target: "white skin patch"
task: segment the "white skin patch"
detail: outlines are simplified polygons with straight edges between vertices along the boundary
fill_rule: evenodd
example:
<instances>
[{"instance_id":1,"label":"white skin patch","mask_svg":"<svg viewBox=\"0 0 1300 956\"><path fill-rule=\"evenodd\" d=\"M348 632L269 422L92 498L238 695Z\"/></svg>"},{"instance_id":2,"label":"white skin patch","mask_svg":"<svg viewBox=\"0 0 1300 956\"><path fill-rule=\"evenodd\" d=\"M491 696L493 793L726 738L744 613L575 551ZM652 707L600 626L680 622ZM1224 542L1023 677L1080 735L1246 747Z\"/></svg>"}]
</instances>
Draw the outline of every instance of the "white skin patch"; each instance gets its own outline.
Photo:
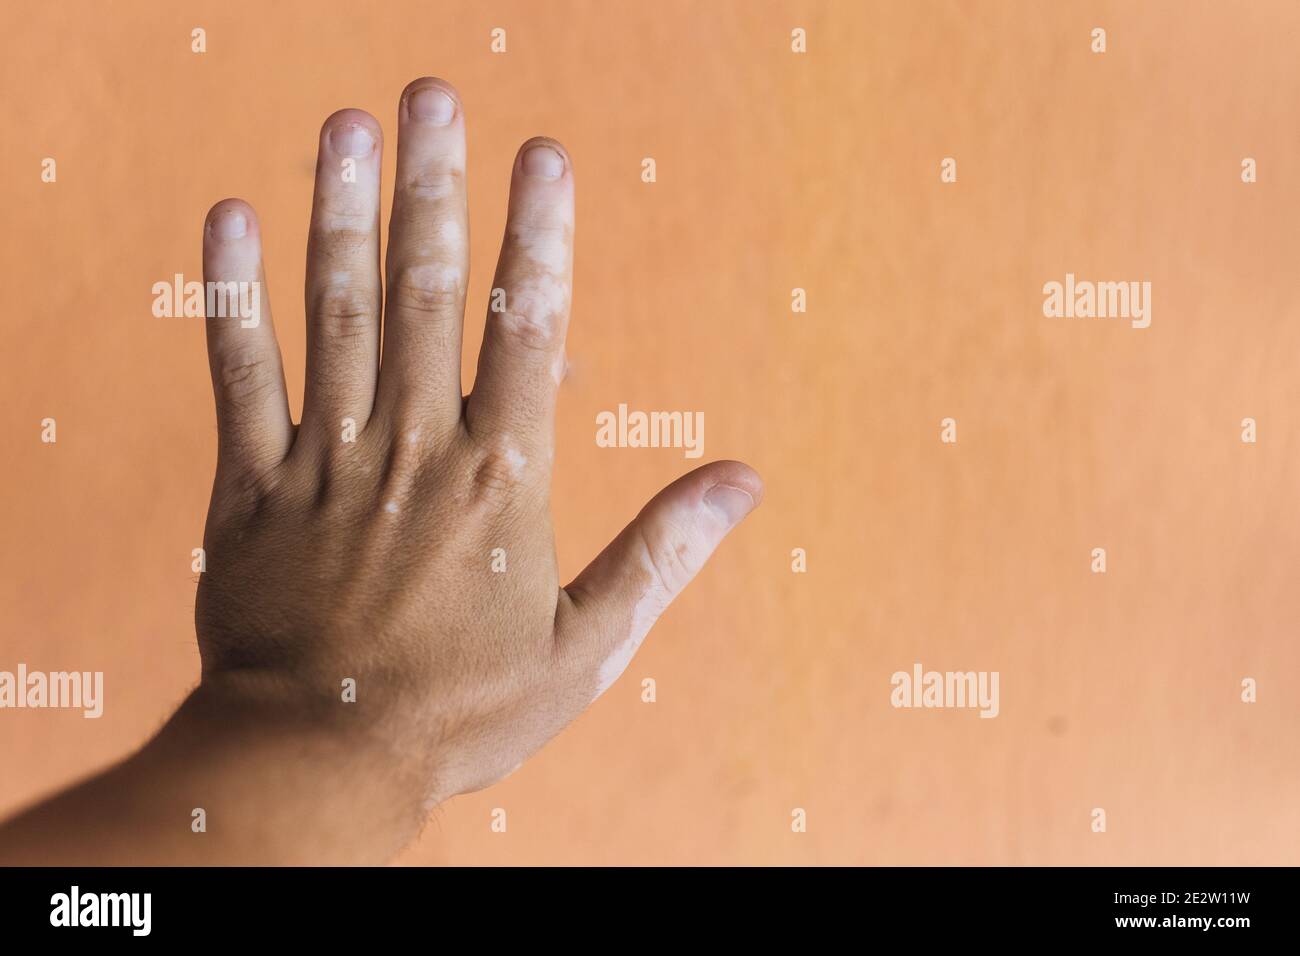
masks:
<instances>
[{"instance_id":1,"label":"white skin patch","mask_svg":"<svg viewBox=\"0 0 1300 956\"><path fill-rule=\"evenodd\" d=\"M566 284L558 281L550 276L539 276L528 283L516 294L510 310L520 316L526 317L533 323L539 326L548 325L553 318L564 314L568 305L568 289Z\"/></svg>"},{"instance_id":2,"label":"white skin patch","mask_svg":"<svg viewBox=\"0 0 1300 956\"><path fill-rule=\"evenodd\" d=\"M528 460L516 448L510 446L505 449L504 456L511 468L513 472L517 477Z\"/></svg>"},{"instance_id":3,"label":"white skin patch","mask_svg":"<svg viewBox=\"0 0 1300 956\"><path fill-rule=\"evenodd\" d=\"M567 239L567 230L519 230L514 237L519 249L528 259L554 274L564 274L567 270L569 250Z\"/></svg>"},{"instance_id":4,"label":"white skin patch","mask_svg":"<svg viewBox=\"0 0 1300 956\"><path fill-rule=\"evenodd\" d=\"M731 523L701 499L692 512L680 512L671 523L682 537L673 543L676 555L675 570L667 572L671 579L663 581L648 553L641 557L646 573L646 587L634 608L628 637L615 649L599 668L597 697L616 681L626 668L654 623L675 597L703 566L729 529Z\"/></svg>"},{"instance_id":5,"label":"white skin patch","mask_svg":"<svg viewBox=\"0 0 1300 956\"><path fill-rule=\"evenodd\" d=\"M363 231L374 228L377 223L377 218L380 211L376 208L371 213L370 217L366 220L362 221L362 214L358 213L353 215L340 215L327 219L325 224L328 231L341 231L355 229Z\"/></svg>"},{"instance_id":6,"label":"white skin patch","mask_svg":"<svg viewBox=\"0 0 1300 956\"><path fill-rule=\"evenodd\" d=\"M461 274L459 269L453 266L441 263L424 263L408 267L406 281L412 288L434 292L460 292Z\"/></svg>"},{"instance_id":7,"label":"white skin patch","mask_svg":"<svg viewBox=\"0 0 1300 956\"><path fill-rule=\"evenodd\" d=\"M443 248L447 251L459 252L463 244L463 233L459 222L452 220L446 220L438 227L438 238Z\"/></svg>"},{"instance_id":8,"label":"white skin patch","mask_svg":"<svg viewBox=\"0 0 1300 956\"><path fill-rule=\"evenodd\" d=\"M409 444L414 445L418 443L420 438L421 430L418 426L417 428L410 429L406 434L406 439Z\"/></svg>"},{"instance_id":9,"label":"white skin patch","mask_svg":"<svg viewBox=\"0 0 1300 956\"><path fill-rule=\"evenodd\" d=\"M398 503L394 500L388 500L384 506L384 511L388 513L397 513L399 509Z\"/></svg>"},{"instance_id":10,"label":"white skin patch","mask_svg":"<svg viewBox=\"0 0 1300 956\"><path fill-rule=\"evenodd\" d=\"M598 670L598 684L595 697L601 696L623 674L656 621L673 597L658 581L657 575L647 556L643 561L650 582L634 608L628 637L607 657Z\"/></svg>"}]
</instances>

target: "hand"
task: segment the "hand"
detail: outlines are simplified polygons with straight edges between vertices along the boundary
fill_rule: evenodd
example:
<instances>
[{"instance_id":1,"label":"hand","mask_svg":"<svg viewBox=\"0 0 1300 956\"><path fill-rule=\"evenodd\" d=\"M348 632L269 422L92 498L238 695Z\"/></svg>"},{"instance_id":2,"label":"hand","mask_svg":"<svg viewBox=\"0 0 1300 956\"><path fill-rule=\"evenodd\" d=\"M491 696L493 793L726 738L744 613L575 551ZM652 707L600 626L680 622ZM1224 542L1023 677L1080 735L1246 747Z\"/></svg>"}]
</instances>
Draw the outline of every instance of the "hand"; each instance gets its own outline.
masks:
<instances>
[{"instance_id":1,"label":"hand","mask_svg":"<svg viewBox=\"0 0 1300 956\"><path fill-rule=\"evenodd\" d=\"M525 142L514 162L505 235L492 288L504 291L504 311L489 312L473 393L463 400L460 381L462 320L469 274L464 111L456 92L442 80L420 79L409 85L400 100L396 182L384 282L379 275L381 126L362 110L340 110L322 128L308 247L306 388L301 425L293 426L264 282L257 324L234 318L208 318L208 347L217 407L219 451L196 614L204 687L227 707L298 720L385 752L381 760L424 806L498 782L561 730L617 679L662 611L701 568L721 539L761 500L762 483L749 467L730 461L704 466L667 487L569 586L559 585L549 507L556 394L564 372L574 238L574 171L563 147L542 137ZM260 227L250 206L228 199L212 208L203 233L206 283L263 282ZM355 681L355 703L344 701L344 681Z\"/></svg>"},{"instance_id":2,"label":"hand","mask_svg":"<svg viewBox=\"0 0 1300 956\"><path fill-rule=\"evenodd\" d=\"M335 113L322 128L308 250L306 391L301 425L293 425L265 287L259 223L250 205L236 199L216 204L205 223L203 255L206 283L243 283L257 295L207 319L208 350L218 413L218 460L196 608L202 682L155 739L126 761L0 827L0 863L375 862L391 857L415 832L433 804L506 777L618 679L656 619L763 494L759 477L744 464L718 461L670 484L567 588L559 587L548 501L556 394L565 368L574 229L572 165L560 144L541 138L526 142L515 159L505 235L493 287L504 294L504 309L489 312L474 390L463 399L459 377L462 319L469 274L463 109L455 90L440 80L412 82L401 97L395 197L384 281L379 276L381 130L375 118L355 109Z\"/></svg>"},{"instance_id":3,"label":"hand","mask_svg":"<svg viewBox=\"0 0 1300 956\"><path fill-rule=\"evenodd\" d=\"M403 847L435 803L505 778L619 678L649 629L727 534L762 499L762 482L744 463L716 461L668 485L567 588L559 586L549 508L556 389L562 381L573 262L573 167L560 144L540 137L523 144L512 171L508 217L494 288L473 394L460 398L460 334L469 275L464 112L454 89L437 79L419 79L404 90L398 109L398 165L384 282L380 282L380 124L354 108L333 114L321 131L307 255L307 384L301 424L292 424L265 284L259 221L248 204L232 198L213 207L203 231L203 270L209 288L255 290L255 297L208 309L208 353L217 408L217 463L195 614L204 673L198 688L154 739L130 759L0 826L0 862L377 862Z\"/></svg>"}]
</instances>

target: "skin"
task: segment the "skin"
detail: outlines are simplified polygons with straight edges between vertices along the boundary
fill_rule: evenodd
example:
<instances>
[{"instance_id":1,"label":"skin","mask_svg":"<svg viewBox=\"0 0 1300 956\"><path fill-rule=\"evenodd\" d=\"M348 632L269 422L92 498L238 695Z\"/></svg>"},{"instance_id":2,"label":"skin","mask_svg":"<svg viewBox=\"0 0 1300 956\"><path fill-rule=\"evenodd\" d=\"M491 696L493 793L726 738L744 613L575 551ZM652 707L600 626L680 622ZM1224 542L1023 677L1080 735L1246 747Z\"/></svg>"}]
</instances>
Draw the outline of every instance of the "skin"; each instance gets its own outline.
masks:
<instances>
[{"instance_id":1,"label":"skin","mask_svg":"<svg viewBox=\"0 0 1300 956\"><path fill-rule=\"evenodd\" d=\"M155 738L125 761L0 826L0 863L142 864L147 863L380 863L409 843L437 804L505 778L586 709L622 672L655 620L704 564L720 541L762 498L762 482L746 464L724 461L705 465L664 488L572 583L560 587L549 506L555 404L563 369L572 277L574 171L564 147L544 137L526 141L514 160L506 231L492 288L505 290L505 311L488 313L474 391L463 398L460 379L463 315L469 271L464 109L453 87L428 77L409 84L399 102L396 182L387 261L379 263L381 128L372 115L349 108L329 117L322 128L307 255L307 371L302 421L292 423L262 266L260 224L251 206L234 198L214 205L203 227L205 281L263 281L259 323L247 329L238 317L206 320L218 426L218 462L204 542L208 560L195 603L202 681ZM206 833L190 828L195 807L206 813ZM493 550L506 553L506 572L492 572ZM355 680L355 703L342 700L346 679ZM355 441L344 441L345 418L355 422ZM355 182L342 175L348 158L355 160Z\"/></svg>"}]
</instances>

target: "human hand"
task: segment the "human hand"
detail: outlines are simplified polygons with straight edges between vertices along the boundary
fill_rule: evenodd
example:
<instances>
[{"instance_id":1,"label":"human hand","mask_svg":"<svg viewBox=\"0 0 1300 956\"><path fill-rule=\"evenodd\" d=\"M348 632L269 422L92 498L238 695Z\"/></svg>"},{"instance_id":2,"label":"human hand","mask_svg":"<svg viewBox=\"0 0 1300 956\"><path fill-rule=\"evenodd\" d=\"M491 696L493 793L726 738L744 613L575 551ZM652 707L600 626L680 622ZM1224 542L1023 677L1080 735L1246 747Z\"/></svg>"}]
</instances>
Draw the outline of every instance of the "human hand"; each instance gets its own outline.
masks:
<instances>
[{"instance_id":1,"label":"human hand","mask_svg":"<svg viewBox=\"0 0 1300 956\"><path fill-rule=\"evenodd\" d=\"M322 128L308 250L306 387L301 425L292 424L262 269L260 225L250 205L235 199L216 204L204 225L205 282L261 282L259 322L208 317L208 348L217 406L218 465L205 536L207 567L199 585L196 615L203 688L225 710L254 710L266 721L302 722L375 752L392 786L404 787L423 807L502 779L575 718L621 674L656 619L703 565L720 541L762 498L759 476L737 461L707 464L666 487L570 585L560 588L549 509L556 394L564 372L574 233L574 172L565 150L551 139L529 140L514 161L506 231L492 288L504 291L504 311L489 311L473 392L463 399L460 380L462 321L469 274L464 110L456 92L440 79L420 79L407 86L399 105L396 185L383 283L380 276L380 125L362 110L340 110ZM343 700L348 679L355 681L355 704Z\"/></svg>"}]
</instances>

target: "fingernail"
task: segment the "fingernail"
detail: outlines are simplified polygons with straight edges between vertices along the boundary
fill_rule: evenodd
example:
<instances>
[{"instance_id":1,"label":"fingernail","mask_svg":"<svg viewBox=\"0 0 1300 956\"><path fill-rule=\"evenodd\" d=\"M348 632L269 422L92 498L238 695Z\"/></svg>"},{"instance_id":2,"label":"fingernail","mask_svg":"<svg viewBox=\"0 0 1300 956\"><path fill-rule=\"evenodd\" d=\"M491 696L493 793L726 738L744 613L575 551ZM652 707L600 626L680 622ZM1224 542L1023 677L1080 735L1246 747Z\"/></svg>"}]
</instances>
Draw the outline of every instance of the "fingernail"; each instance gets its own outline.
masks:
<instances>
[{"instance_id":1,"label":"fingernail","mask_svg":"<svg viewBox=\"0 0 1300 956\"><path fill-rule=\"evenodd\" d=\"M353 123L336 127L330 132L329 137L330 146L336 154L347 157L360 157L368 155L374 146L374 138L370 131L362 125Z\"/></svg>"},{"instance_id":2,"label":"fingernail","mask_svg":"<svg viewBox=\"0 0 1300 956\"><path fill-rule=\"evenodd\" d=\"M455 104L445 92L435 87L426 87L412 93L408 100L408 113L411 118L430 122L440 126L449 124L455 115Z\"/></svg>"},{"instance_id":3,"label":"fingernail","mask_svg":"<svg viewBox=\"0 0 1300 956\"><path fill-rule=\"evenodd\" d=\"M733 526L746 516L754 507L754 500L749 494L740 489L720 484L713 487L704 496L704 503L718 515L728 527Z\"/></svg>"},{"instance_id":4,"label":"fingernail","mask_svg":"<svg viewBox=\"0 0 1300 956\"><path fill-rule=\"evenodd\" d=\"M220 240L228 240L240 238L246 235L247 229L247 219L240 210L224 210L211 220L210 227L213 237Z\"/></svg>"},{"instance_id":5,"label":"fingernail","mask_svg":"<svg viewBox=\"0 0 1300 956\"><path fill-rule=\"evenodd\" d=\"M523 155L522 168L525 175L551 180L557 179L563 174L565 166L563 157L554 149L548 146L539 144L532 147Z\"/></svg>"}]
</instances>

